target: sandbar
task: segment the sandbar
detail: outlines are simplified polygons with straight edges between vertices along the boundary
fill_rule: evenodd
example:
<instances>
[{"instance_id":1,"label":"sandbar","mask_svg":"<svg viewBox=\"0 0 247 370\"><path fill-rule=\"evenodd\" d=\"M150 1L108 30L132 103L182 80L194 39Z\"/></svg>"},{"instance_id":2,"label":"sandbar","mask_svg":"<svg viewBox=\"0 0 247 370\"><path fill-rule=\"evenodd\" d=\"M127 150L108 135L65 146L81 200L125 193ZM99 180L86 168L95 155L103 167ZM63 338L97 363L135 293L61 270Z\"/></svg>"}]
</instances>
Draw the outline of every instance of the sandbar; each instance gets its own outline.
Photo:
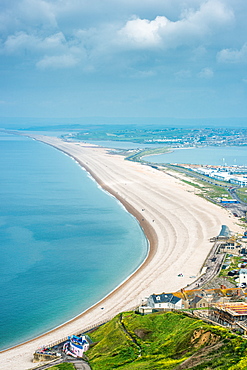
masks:
<instances>
[{"instance_id":1,"label":"sandbar","mask_svg":"<svg viewBox=\"0 0 247 370\"><path fill-rule=\"evenodd\" d=\"M185 287L192 282L191 276L199 276L204 262L212 247L209 239L219 234L222 224L227 225L231 231L238 232L243 231L232 215L226 210L209 202L195 194L193 188L180 180L170 176L164 172L142 164L125 160L123 156L110 153L108 149L77 142L68 142L58 138L39 135L28 135L34 139L41 141L58 149L72 157L91 174L101 187L113 195L124 205L126 209L136 217L149 240L150 248L148 256L142 265L124 282L105 298L75 318L59 327L39 337L0 353L1 369L22 370L29 369L38 365L32 363L33 354L36 349L72 334L81 332L93 325L107 321L118 313L139 306L144 297L154 293L173 292ZM184 277L178 277L181 272Z\"/></svg>"}]
</instances>

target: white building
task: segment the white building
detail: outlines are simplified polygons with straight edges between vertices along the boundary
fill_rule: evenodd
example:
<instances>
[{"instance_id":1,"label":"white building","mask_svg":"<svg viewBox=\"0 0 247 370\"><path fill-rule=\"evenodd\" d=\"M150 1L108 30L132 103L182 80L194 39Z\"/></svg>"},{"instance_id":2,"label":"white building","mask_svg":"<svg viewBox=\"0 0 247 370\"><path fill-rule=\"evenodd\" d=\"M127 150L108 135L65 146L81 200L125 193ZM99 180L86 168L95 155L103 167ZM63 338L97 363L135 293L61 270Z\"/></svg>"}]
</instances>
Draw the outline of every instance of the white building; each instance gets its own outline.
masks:
<instances>
[{"instance_id":1,"label":"white building","mask_svg":"<svg viewBox=\"0 0 247 370\"><path fill-rule=\"evenodd\" d=\"M78 337L78 336L73 335L70 337L69 335L68 339L70 339L65 343L63 347L63 351L68 355L70 355L74 357L77 357L82 358L85 351L87 351L89 347L89 343L86 338L85 336Z\"/></svg>"},{"instance_id":2,"label":"white building","mask_svg":"<svg viewBox=\"0 0 247 370\"><path fill-rule=\"evenodd\" d=\"M245 283L247 286L247 269L243 268L239 270L239 282L240 286Z\"/></svg>"},{"instance_id":3,"label":"white building","mask_svg":"<svg viewBox=\"0 0 247 370\"><path fill-rule=\"evenodd\" d=\"M163 293L158 295L152 294L154 295L149 296L147 304L150 307L157 309L181 309L182 307L182 299L175 296L171 293Z\"/></svg>"}]
</instances>

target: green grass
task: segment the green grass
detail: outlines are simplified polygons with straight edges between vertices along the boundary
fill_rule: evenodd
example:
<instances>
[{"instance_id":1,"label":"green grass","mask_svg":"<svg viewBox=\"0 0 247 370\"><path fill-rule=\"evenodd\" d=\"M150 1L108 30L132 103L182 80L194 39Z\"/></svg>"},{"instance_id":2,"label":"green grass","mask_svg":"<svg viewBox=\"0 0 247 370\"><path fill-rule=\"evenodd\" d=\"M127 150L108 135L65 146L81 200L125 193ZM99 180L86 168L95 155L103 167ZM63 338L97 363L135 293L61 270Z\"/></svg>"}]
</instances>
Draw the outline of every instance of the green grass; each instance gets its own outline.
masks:
<instances>
[{"instance_id":1,"label":"green grass","mask_svg":"<svg viewBox=\"0 0 247 370\"><path fill-rule=\"evenodd\" d=\"M236 190L236 192L238 196L241 200L242 201L246 203L247 203L247 187L242 187L244 188L240 188Z\"/></svg>"},{"instance_id":2,"label":"green grass","mask_svg":"<svg viewBox=\"0 0 247 370\"><path fill-rule=\"evenodd\" d=\"M126 157L125 159L127 160L139 162L145 162L145 156L160 154L162 154L166 153L170 151L170 149L166 147L161 148L149 149L140 150L137 152ZM155 163L150 163L152 166L152 164L155 165Z\"/></svg>"},{"instance_id":3,"label":"green grass","mask_svg":"<svg viewBox=\"0 0 247 370\"><path fill-rule=\"evenodd\" d=\"M51 370L75 370L75 368L73 364L69 363L63 363L59 364L49 368Z\"/></svg>"},{"instance_id":4,"label":"green grass","mask_svg":"<svg viewBox=\"0 0 247 370\"><path fill-rule=\"evenodd\" d=\"M213 200L214 202L218 202L219 198L223 198L232 199L227 190L230 184L215 180L202 175L198 175L198 174L188 169L181 166L175 165L170 165L164 164L166 165L158 164L166 168L175 172L174 173L178 172L184 174L189 179L187 180L183 179L182 181L200 190L200 196L209 199ZM158 148L151 150L141 150L136 153L130 155L125 158L128 160L145 163L145 156L149 155L160 154L168 152L171 149L165 148ZM214 184L210 184L208 181L214 182ZM152 164L155 165L155 163Z\"/></svg>"},{"instance_id":5,"label":"green grass","mask_svg":"<svg viewBox=\"0 0 247 370\"><path fill-rule=\"evenodd\" d=\"M200 179L195 176L193 176L193 172L189 170L186 170L182 172L188 177L188 180L183 180L182 181L200 190L201 192L201 196L213 199L214 201L218 201L219 198L223 198L232 199L226 189L227 186L228 188L228 184L224 184L224 186L222 186L223 184L219 182L216 182L216 185L208 183L208 182L203 180L203 177ZM172 170L179 172L181 172L182 167L181 169L177 166L172 166ZM193 182L189 180L189 179L193 180Z\"/></svg>"},{"instance_id":6,"label":"green grass","mask_svg":"<svg viewBox=\"0 0 247 370\"><path fill-rule=\"evenodd\" d=\"M129 334L125 333L121 324L120 315L90 334L90 336L94 342L93 347L86 353L90 364L93 370L109 370L113 369L130 370L149 369L153 370L166 369L180 369L180 364L187 360L188 366L182 368L191 369L213 369L224 370L228 369L235 370L234 366L246 362L245 357L247 354L247 341L223 328L216 326L210 325L198 319L194 319L181 312L156 313L143 316L130 312L123 313L123 323Z\"/></svg>"},{"instance_id":7,"label":"green grass","mask_svg":"<svg viewBox=\"0 0 247 370\"><path fill-rule=\"evenodd\" d=\"M238 269L238 265L241 261L241 257L239 256L235 256L229 257L229 255L226 255L226 257L230 258L230 264L228 269L221 269L219 276L224 277L226 277L229 281L235 285L236 285L236 281L235 281L234 277L228 276L228 272L232 270Z\"/></svg>"}]
</instances>

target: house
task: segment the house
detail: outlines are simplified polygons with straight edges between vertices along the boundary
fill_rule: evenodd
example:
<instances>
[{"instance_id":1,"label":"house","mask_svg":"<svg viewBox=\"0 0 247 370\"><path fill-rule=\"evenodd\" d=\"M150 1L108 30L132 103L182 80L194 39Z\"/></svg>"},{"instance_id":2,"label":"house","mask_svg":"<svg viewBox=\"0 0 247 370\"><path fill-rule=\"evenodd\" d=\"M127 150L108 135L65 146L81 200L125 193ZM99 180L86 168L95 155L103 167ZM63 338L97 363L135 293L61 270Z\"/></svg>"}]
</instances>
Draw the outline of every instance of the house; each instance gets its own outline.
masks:
<instances>
[{"instance_id":1,"label":"house","mask_svg":"<svg viewBox=\"0 0 247 370\"><path fill-rule=\"evenodd\" d=\"M65 344L64 343L63 350L67 355L70 355L74 357L79 357L79 358L83 357L84 352L88 350L89 346L89 343L85 336L77 336L73 335L70 337L69 335L68 340Z\"/></svg>"},{"instance_id":2,"label":"house","mask_svg":"<svg viewBox=\"0 0 247 370\"><path fill-rule=\"evenodd\" d=\"M233 302L231 303L227 302L229 303L219 303L212 306L212 310L210 310L211 315L212 317L211 318L221 324L221 325L232 326L236 325L239 322L244 322L247 318L247 304L244 302Z\"/></svg>"},{"instance_id":3,"label":"house","mask_svg":"<svg viewBox=\"0 0 247 370\"><path fill-rule=\"evenodd\" d=\"M233 241L227 241L229 242L221 243L220 244L218 250L219 253L230 253L236 255L240 255L242 250L242 247L240 243Z\"/></svg>"},{"instance_id":4,"label":"house","mask_svg":"<svg viewBox=\"0 0 247 370\"><path fill-rule=\"evenodd\" d=\"M161 293L163 294L155 295L157 294L152 294L148 299L147 305L155 309L181 309L182 307L182 299L176 296L171 293Z\"/></svg>"},{"instance_id":5,"label":"house","mask_svg":"<svg viewBox=\"0 0 247 370\"><path fill-rule=\"evenodd\" d=\"M207 298L200 296L197 295L190 301L189 306L191 308L195 308L195 309L208 307L209 305L209 300Z\"/></svg>"},{"instance_id":6,"label":"house","mask_svg":"<svg viewBox=\"0 0 247 370\"><path fill-rule=\"evenodd\" d=\"M241 287L243 283L244 286L244 283L246 287L247 283L247 269L245 268L241 268L239 271L239 284Z\"/></svg>"},{"instance_id":7,"label":"house","mask_svg":"<svg viewBox=\"0 0 247 370\"><path fill-rule=\"evenodd\" d=\"M139 306L138 310L140 314L144 315L149 314L153 312L153 308L148 306Z\"/></svg>"}]
</instances>

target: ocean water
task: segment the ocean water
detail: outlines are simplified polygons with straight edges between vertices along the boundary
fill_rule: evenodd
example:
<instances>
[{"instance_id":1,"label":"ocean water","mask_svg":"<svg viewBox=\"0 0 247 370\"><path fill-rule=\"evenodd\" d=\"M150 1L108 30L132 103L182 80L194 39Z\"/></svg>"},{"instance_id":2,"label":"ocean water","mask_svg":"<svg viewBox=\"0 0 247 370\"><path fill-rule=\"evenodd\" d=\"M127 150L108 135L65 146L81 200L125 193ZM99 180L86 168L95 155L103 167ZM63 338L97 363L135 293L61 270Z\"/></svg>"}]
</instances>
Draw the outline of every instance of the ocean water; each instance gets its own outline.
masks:
<instances>
[{"instance_id":1,"label":"ocean water","mask_svg":"<svg viewBox=\"0 0 247 370\"><path fill-rule=\"evenodd\" d=\"M247 166L247 146L243 147L233 146L227 147L212 147L196 148L180 149L176 149L172 152L164 154L150 156L146 156L144 160L155 163L177 163L198 164L205 165L209 164L214 165L242 165Z\"/></svg>"},{"instance_id":2,"label":"ocean water","mask_svg":"<svg viewBox=\"0 0 247 370\"><path fill-rule=\"evenodd\" d=\"M69 157L54 148L27 138L0 133L0 306L0 349L8 348L45 332L72 318L102 298L118 285L140 265L147 253L147 241L136 219L127 212L116 199L103 191L97 185L78 164Z\"/></svg>"}]
</instances>

